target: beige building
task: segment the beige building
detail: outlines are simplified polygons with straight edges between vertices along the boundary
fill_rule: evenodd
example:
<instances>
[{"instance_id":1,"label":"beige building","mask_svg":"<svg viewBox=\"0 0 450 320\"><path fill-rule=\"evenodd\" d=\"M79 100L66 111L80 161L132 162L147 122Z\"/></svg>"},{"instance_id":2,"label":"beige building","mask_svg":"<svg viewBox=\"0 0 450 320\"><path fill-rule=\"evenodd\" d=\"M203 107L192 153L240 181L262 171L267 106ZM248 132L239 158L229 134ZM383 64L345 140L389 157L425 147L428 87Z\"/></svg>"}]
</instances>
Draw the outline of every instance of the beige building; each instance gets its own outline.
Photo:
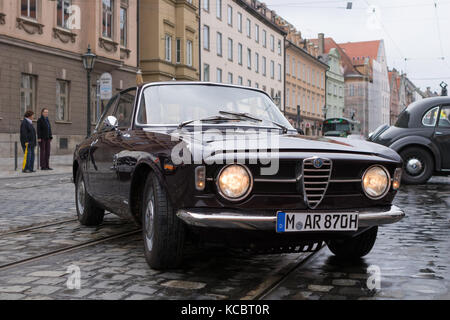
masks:
<instances>
[{"instance_id":1,"label":"beige building","mask_svg":"<svg viewBox=\"0 0 450 320\"><path fill-rule=\"evenodd\" d=\"M286 109L285 116L294 123L294 126L303 130L306 135L321 135L322 122L324 119L324 112L326 103L325 98L325 89L326 73L328 69L328 65L319 58L319 53L318 46L314 45L312 42L302 38L300 33L292 25L281 19L278 22L286 29L287 33L285 44L286 50L286 80L285 89ZM299 115L298 113L297 106L299 106Z\"/></svg>"},{"instance_id":2,"label":"beige building","mask_svg":"<svg viewBox=\"0 0 450 320\"><path fill-rule=\"evenodd\" d=\"M54 137L52 144L53 153L71 153L76 144L86 135L87 109L87 73L82 64L82 56L90 45L92 52L98 56L92 75L92 127L95 123L96 113L96 82L102 73L107 72L111 73L113 81L113 94L121 89L135 84L137 65L137 0L53 0L0 0L0 149L2 156L13 155L14 142L19 141L19 127L25 111L31 109L39 116L42 108L48 108Z\"/></svg>"},{"instance_id":3,"label":"beige building","mask_svg":"<svg viewBox=\"0 0 450 320\"><path fill-rule=\"evenodd\" d=\"M199 61L199 39L198 35L199 21L198 6L199 0L140 0L139 18L140 24L140 65L145 82L166 81L174 79L177 80L189 81L199 80L199 73L198 69Z\"/></svg>"},{"instance_id":4,"label":"beige building","mask_svg":"<svg viewBox=\"0 0 450 320\"><path fill-rule=\"evenodd\" d=\"M251 0L202 0L201 17L201 80L215 82L250 86L264 90L272 97L281 97L276 102L282 111L284 109L284 39L285 33L275 22L276 12L269 10L262 2Z\"/></svg>"}]
</instances>

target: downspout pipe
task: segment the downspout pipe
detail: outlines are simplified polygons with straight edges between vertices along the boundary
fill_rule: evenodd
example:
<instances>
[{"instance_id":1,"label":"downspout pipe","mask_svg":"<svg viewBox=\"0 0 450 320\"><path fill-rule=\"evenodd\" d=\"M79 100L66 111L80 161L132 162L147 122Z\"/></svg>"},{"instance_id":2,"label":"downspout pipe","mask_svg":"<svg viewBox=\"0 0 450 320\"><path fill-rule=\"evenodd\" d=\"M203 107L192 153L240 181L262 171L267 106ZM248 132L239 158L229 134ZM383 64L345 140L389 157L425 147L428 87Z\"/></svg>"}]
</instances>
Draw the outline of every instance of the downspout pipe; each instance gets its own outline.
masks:
<instances>
[{"instance_id":1,"label":"downspout pipe","mask_svg":"<svg viewBox=\"0 0 450 320\"><path fill-rule=\"evenodd\" d=\"M198 4L199 8L198 7L199 12L199 16L198 33L198 40L199 38L198 45L198 49L199 51L198 56L199 64L198 66L199 80L202 81L202 62L201 58L202 54L202 46L201 29L202 31L201 24L202 26L201 21L201 0L199 0Z\"/></svg>"}]
</instances>

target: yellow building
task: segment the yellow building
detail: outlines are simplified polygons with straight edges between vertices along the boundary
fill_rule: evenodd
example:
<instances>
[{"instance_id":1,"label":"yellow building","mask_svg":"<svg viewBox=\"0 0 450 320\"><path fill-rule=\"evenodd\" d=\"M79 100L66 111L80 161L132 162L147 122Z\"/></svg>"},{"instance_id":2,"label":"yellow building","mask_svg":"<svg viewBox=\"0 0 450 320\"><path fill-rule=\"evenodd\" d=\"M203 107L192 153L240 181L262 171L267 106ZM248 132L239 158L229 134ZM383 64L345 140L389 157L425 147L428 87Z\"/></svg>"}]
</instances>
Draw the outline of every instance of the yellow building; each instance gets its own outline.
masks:
<instances>
[{"instance_id":1,"label":"yellow building","mask_svg":"<svg viewBox=\"0 0 450 320\"><path fill-rule=\"evenodd\" d=\"M295 127L302 129L306 135L322 135L321 128L324 117L324 109L326 104L325 95L326 72L329 66L319 58L319 51L317 46L307 39L303 39L301 35L291 24L280 18L277 23L283 27L287 33L285 40L285 80L285 115ZM299 118L297 115L297 106L299 106Z\"/></svg>"},{"instance_id":2,"label":"yellow building","mask_svg":"<svg viewBox=\"0 0 450 320\"><path fill-rule=\"evenodd\" d=\"M192 81L199 80L199 73L198 69L199 59L199 37L198 33L199 23L199 0L141 0L139 9L140 41L140 67L142 71L143 79L146 82L177 80Z\"/></svg>"}]
</instances>

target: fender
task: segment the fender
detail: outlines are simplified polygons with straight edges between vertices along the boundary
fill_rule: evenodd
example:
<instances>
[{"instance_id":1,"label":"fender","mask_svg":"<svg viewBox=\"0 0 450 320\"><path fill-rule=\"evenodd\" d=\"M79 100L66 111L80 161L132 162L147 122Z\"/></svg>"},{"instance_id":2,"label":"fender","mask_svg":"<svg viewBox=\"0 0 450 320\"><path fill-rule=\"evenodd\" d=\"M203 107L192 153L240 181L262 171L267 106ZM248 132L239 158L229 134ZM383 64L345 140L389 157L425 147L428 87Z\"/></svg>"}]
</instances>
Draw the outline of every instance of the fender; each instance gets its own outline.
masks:
<instances>
[{"instance_id":1,"label":"fender","mask_svg":"<svg viewBox=\"0 0 450 320\"><path fill-rule=\"evenodd\" d=\"M133 186L135 182L138 177L135 176L136 170L140 166L144 165L150 168L156 176L159 181L165 190L169 189L168 188L166 181L159 165L158 159L149 153L145 153L140 155L136 164L133 169L131 177L131 183L128 197L129 199L128 204L129 202L129 211L131 215L139 225L140 223L139 217L134 214L133 209L136 204L137 199L134 197L133 190L134 190ZM169 196L169 201L174 202Z\"/></svg>"},{"instance_id":2,"label":"fender","mask_svg":"<svg viewBox=\"0 0 450 320\"><path fill-rule=\"evenodd\" d=\"M433 142L428 138L422 136L412 135L414 136L409 136L401 138L402 139L397 140L389 146L391 148L398 152L405 147L409 145L416 145L424 147L427 150L431 152L435 160L435 170L438 171L441 169L441 155L439 150Z\"/></svg>"}]
</instances>

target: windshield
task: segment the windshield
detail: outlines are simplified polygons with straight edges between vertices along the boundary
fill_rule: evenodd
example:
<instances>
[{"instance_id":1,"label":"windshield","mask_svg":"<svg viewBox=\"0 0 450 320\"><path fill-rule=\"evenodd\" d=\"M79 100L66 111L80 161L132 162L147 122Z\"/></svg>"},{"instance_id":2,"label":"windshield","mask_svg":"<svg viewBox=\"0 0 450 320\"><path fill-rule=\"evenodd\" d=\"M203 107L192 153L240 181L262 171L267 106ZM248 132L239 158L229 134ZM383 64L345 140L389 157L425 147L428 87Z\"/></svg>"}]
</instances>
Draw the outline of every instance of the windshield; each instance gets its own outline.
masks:
<instances>
[{"instance_id":1,"label":"windshield","mask_svg":"<svg viewBox=\"0 0 450 320\"><path fill-rule=\"evenodd\" d=\"M323 131L325 133L329 131L341 131L345 132L350 131L350 127L348 123L327 123L323 125L324 127Z\"/></svg>"},{"instance_id":2,"label":"windshield","mask_svg":"<svg viewBox=\"0 0 450 320\"><path fill-rule=\"evenodd\" d=\"M244 124L254 126L275 127L269 121L278 123L294 131L294 129L268 96L258 91L242 88L211 85L197 85L182 84L178 85L160 85L147 87L144 91L137 119L137 123L143 125L178 125L186 121L195 120L220 115L221 111L247 114L256 118L267 121L265 123L259 124L249 119L242 118L238 125ZM229 125L231 123L222 122Z\"/></svg>"}]
</instances>

